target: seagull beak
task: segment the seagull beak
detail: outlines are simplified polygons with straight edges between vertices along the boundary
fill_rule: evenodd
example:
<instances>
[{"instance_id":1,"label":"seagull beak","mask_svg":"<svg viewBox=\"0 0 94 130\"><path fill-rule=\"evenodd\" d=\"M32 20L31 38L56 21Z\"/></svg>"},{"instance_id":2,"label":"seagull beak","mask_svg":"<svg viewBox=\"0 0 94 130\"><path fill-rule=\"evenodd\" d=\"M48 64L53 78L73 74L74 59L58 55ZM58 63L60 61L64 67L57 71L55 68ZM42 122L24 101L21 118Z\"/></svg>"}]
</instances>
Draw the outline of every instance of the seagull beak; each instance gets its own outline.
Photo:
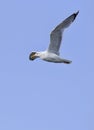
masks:
<instances>
[{"instance_id":1,"label":"seagull beak","mask_svg":"<svg viewBox=\"0 0 94 130\"><path fill-rule=\"evenodd\" d=\"M29 59L32 60L36 59L36 54L35 56L36 52L32 52L29 56Z\"/></svg>"}]
</instances>

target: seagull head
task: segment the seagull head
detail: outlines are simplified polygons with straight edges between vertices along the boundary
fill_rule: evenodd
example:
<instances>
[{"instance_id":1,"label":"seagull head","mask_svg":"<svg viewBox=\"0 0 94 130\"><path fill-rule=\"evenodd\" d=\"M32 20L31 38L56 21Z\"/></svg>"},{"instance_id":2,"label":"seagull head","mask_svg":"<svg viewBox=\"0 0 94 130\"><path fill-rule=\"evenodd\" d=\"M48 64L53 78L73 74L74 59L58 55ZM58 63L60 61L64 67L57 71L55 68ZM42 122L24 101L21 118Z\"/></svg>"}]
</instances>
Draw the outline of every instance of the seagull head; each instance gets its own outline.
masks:
<instances>
[{"instance_id":1,"label":"seagull head","mask_svg":"<svg viewBox=\"0 0 94 130\"><path fill-rule=\"evenodd\" d=\"M37 52L32 52L29 56L30 61L31 60L35 60L34 59L38 58Z\"/></svg>"}]
</instances>

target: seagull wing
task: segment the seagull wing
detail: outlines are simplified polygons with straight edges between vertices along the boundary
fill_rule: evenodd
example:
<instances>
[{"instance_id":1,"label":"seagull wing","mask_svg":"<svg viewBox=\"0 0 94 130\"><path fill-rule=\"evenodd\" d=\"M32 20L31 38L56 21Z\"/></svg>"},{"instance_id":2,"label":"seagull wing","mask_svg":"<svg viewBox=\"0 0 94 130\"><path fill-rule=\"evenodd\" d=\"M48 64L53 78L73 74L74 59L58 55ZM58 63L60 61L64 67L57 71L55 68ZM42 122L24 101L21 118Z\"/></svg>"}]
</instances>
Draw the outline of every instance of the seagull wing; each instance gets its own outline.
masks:
<instances>
[{"instance_id":1,"label":"seagull wing","mask_svg":"<svg viewBox=\"0 0 94 130\"><path fill-rule=\"evenodd\" d=\"M48 49L48 51L56 54L59 55L59 51L62 39L62 34L65 28L69 27L70 25L75 19L79 12L80 11L77 12L73 14L67 18L62 22L51 32L50 37L50 43Z\"/></svg>"}]
</instances>

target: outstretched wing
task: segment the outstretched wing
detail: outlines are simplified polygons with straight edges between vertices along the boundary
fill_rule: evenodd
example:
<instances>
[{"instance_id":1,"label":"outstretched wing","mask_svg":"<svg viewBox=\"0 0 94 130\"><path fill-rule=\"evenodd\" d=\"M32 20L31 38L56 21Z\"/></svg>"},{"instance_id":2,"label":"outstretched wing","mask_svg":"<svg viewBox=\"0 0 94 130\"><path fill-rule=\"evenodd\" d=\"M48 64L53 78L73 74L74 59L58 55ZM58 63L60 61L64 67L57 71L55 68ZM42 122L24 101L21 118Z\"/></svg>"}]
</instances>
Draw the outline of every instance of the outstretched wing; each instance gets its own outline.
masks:
<instances>
[{"instance_id":1,"label":"outstretched wing","mask_svg":"<svg viewBox=\"0 0 94 130\"><path fill-rule=\"evenodd\" d=\"M79 11L73 14L67 18L61 23L51 32L50 37L50 43L48 49L48 51L56 54L59 55L59 50L61 43L62 38L62 34L65 28L69 27L70 25L75 19L79 12Z\"/></svg>"}]
</instances>

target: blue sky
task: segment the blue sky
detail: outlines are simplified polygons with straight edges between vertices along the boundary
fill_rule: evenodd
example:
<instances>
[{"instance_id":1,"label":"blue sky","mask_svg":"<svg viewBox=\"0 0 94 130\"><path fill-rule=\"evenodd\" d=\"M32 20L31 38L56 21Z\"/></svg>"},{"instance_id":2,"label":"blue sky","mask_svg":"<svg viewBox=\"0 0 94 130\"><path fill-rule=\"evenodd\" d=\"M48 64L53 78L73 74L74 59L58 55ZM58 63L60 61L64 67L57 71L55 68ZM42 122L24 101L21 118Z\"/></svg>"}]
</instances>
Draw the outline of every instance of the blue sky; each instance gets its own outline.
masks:
<instances>
[{"instance_id":1,"label":"blue sky","mask_svg":"<svg viewBox=\"0 0 94 130\"><path fill-rule=\"evenodd\" d=\"M94 130L94 57L94 37L94 1L92 0L67 1L61 0L49 0L45 1L41 0L40 1L32 0L2 0L0 3L0 62L0 126L0 130ZM72 64L68 65L64 64L57 64L45 62L38 59L33 62L28 59L29 55L31 51L39 51L44 50L48 47L49 41L49 37L50 33L54 27L67 17L78 10L81 11L80 12L73 24L64 32L64 36L63 43L60 50L62 57L72 60Z\"/></svg>"}]
</instances>

